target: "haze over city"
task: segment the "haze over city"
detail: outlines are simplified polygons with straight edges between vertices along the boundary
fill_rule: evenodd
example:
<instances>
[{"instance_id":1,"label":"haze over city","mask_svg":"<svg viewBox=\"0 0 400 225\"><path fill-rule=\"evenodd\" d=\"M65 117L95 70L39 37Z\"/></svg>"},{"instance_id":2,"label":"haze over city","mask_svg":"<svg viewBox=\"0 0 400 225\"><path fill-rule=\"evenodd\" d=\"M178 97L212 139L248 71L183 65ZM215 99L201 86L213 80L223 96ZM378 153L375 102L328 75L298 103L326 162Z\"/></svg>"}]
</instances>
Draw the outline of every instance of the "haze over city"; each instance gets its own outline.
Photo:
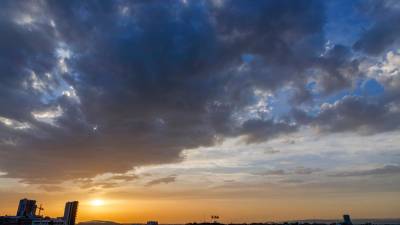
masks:
<instances>
[{"instance_id":1,"label":"haze over city","mask_svg":"<svg viewBox=\"0 0 400 225\"><path fill-rule=\"evenodd\" d=\"M122 223L144 222L154 220L164 223L208 222L211 215L218 215L218 220L225 223L281 221L309 219L341 219L343 214L349 214L354 218L400 218L400 1L394 0L247 0L140 0L134 1L114 0L88 1L2 0L0 4L0 216L27 214L22 208L36 200L34 209L55 219L56 224L75 225L65 222L68 212L75 212L79 201L76 221L104 220Z\"/></svg>"}]
</instances>

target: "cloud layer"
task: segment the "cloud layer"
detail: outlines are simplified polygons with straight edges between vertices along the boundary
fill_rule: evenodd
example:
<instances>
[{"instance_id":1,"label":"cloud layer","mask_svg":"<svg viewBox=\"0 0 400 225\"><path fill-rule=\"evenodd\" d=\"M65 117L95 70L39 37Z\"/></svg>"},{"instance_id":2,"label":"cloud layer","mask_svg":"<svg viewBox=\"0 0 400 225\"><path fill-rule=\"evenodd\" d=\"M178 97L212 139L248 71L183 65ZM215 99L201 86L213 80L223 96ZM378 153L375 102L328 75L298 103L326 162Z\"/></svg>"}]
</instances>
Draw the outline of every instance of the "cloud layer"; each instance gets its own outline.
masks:
<instances>
[{"instance_id":1,"label":"cloud layer","mask_svg":"<svg viewBox=\"0 0 400 225\"><path fill-rule=\"evenodd\" d=\"M122 173L139 166L178 162L182 160L181 151L202 146L211 146L224 139L242 136L247 144L262 142L297 131L303 127L314 127L324 132L355 132L367 134L398 130L400 123L400 76L396 59L400 54L397 49L399 36L393 28L400 17L400 5L395 1L383 1L373 4L354 2L354 13L365 19L370 24L354 43L341 44L332 42L325 26L331 19L327 14L331 6L323 1L176 1L167 3L162 1L84 1L52 1L26 2L4 1L0 10L0 43L0 171L6 173L5 177L22 179L26 183L53 184L64 180L87 179L103 173ZM174 182L176 177L165 177L147 185ZM297 173L306 174L317 172L310 168L298 168ZM278 170L267 173L282 173Z\"/></svg>"}]
</instances>

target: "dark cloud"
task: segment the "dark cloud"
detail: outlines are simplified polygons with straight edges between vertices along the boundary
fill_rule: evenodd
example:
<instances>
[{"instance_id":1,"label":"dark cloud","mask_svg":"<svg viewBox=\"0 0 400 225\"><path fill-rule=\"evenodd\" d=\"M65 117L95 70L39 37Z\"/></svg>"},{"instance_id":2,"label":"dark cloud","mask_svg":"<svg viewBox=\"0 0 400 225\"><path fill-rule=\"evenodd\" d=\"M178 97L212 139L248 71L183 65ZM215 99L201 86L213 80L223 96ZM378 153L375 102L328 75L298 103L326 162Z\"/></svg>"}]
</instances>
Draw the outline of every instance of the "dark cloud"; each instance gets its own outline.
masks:
<instances>
[{"instance_id":1,"label":"dark cloud","mask_svg":"<svg viewBox=\"0 0 400 225\"><path fill-rule=\"evenodd\" d=\"M103 173L120 174L139 166L182 161L181 150L212 145L222 138L244 136L247 142L259 142L295 131L302 125L326 126L326 130L353 130L368 125L384 130L397 128L395 115L388 107L391 100L385 100L383 109L372 104L364 104L359 100L345 100L313 117L299 111L294 118L288 116L250 117L245 110L258 103L255 91L271 93L291 85L299 95L293 98L293 108L314 98L306 86L310 76L321 81L324 96L347 87L359 76L352 48L338 45L325 53L325 6L323 1L263 1L224 1L221 6L205 1L189 1L187 5L182 2L146 1L125 2L117 1L51 1L22 3L13 1L2 1L0 11L0 69L0 170L7 173L6 177L19 178L25 183L48 184L70 179L89 179L81 184L88 187L98 186L111 187L119 180L130 181L137 177L121 175L106 183L94 183L90 178ZM378 124L376 117L385 121Z\"/></svg>"},{"instance_id":2,"label":"dark cloud","mask_svg":"<svg viewBox=\"0 0 400 225\"><path fill-rule=\"evenodd\" d=\"M385 166L372 169L364 170L359 170L342 172L336 173L331 175L331 176L338 177L347 177L360 176L379 175L385 175L396 174L400 173L400 166L396 165L385 165Z\"/></svg>"},{"instance_id":3,"label":"dark cloud","mask_svg":"<svg viewBox=\"0 0 400 225\"><path fill-rule=\"evenodd\" d=\"M387 49L394 44L399 42L400 38L400 30L397 28L400 21L400 5L398 1L392 1L365 1L360 8L362 11L373 16L374 20L373 24L370 28L366 30L359 40L353 45L354 49L362 51L373 55L377 55L384 52Z\"/></svg>"},{"instance_id":4,"label":"dark cloud","mask_svg":"<svg viewBox=\"0 0 400 225\"><path fill-rule=\"evenodd\" d=\"M10 51L2 51L1 59L5 59L1 79L5 79L1 105L10 105L0 111L2 116L18 121L25 121L31 124L31 128L23 131L3 127L1 132L18 144L2 146L2 169L8 172L7 176L23 178L27 182L40 182L88 177L107 172L123 172L139 165L173 162L180 160L179 153L183 149L212 144L216 136L248 135L252 141L275 135L274 130L283 132L291 128L283 123L265 122L246 122L242 129L234 127L231 115L236 109L252 103L240 93L251 93L256 84L262 88L275 88L295 75L291 72L303 67L299 53L304 46L312 56L318 47L311 44L320 34L323 24L323 9L320 3L312 1L299 1L293 4L285 1L227 2L220 8L205 2L195 2L185 5L180 2L166 3L159 1L134 2L128 3L92 1L59 1L55 2L45 2L43 6L34 5L23 6L8 1L2 11L11 15L2 20L5 35L1 44ZM230 76L241 61L241 55L246 53L258 55L261 61L253 67L262 69L243 83ZM45 110L59 105L63 111L62 116L56 118L53 125L38 121L31 115L34 110ZM60 59L57 53L59 46L70 52L71 56ZM288 68L284 76L274 76L281 66ZM15 22L18 16L23 19L34 18L21 25ZM51 73L55 80L52 84L46 73ZM33 71L36 75L33 80L26 79ZM68 95L60 95L66 88L70 91ZM71 94L75 94L79 101L72 101ZM65 63L68 69L59 68L61 63ZM36 14L47 15L39 20Z\"/></svg>"},{"instance_id":5,"label":"dark cloud","mask_svg":"<svg viewBox=\"0 0 400 225\"><path fill-rule=\"evenodd\" d=\"M146 186L152 186L160 184L165 184L172 183L176 181L176 177L175 175L171 175L171 176L161 178L152 180L147 183Z\"/></svg>"},{"instance_id":6,"label":"dark cloud","mask_svg":"<svg viewBox=\"0 0 400 225\"><path fill-rule=\"evenodd\" d=\"M386 102L383 100L378 102L374 101L369 101L368 98L357 96L348 96L332 104L323 105L321 112L316 116L311 116L302 111L294 111L294 116L299 123L312 125L318 127L322 131L331 132L356 131L360 132L362 134L367 134L388 131L398 129L400 125L400 117L395 108L397 104L393 104L393 102Z\"/></svg>"},{"instance_id":7,"label":"dark cloud","mask_svg":"<svg viewBox=\"0 0 400 225\"><path fill-rule=\"evenodd\" d=\"M242 134L246 134L246 141L249 142L256 142L265 141L266 137L272 138L283 133L288 133L293 132L297 130L297 126L293 125L291 125L287 122L276 122L265 120L260 120L256 119L258 120L249 120L244 123L242 127Z\"/></svg>"},{"instance_id":8,"label":"dark cloud","mask_svg":"<svg viewBox=\"0 0 400 225\"><path fill-rule=\"evenodd\" d=\"M334 92L338 90L342 90L347 87L351 87L354 77L359 77L358 65L358 61L356 59L352 59L352 54L351 49L345 46L341 45L335 45L328 51L324 57L321 57L316 60L316 67L322 71L317 75L320 76L321 84L324 89L323 91L328 94Z\"/></svg>"}]
</instances>

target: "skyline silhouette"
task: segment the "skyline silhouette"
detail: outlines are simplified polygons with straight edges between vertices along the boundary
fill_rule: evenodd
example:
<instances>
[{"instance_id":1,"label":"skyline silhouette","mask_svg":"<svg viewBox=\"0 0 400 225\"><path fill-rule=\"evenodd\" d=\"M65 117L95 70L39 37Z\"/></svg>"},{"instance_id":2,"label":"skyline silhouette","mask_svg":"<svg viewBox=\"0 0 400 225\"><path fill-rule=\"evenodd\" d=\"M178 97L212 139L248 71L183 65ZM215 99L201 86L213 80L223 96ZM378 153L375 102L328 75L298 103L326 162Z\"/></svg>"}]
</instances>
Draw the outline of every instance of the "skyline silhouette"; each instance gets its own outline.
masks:
<instances>
[{"instance_id":1,"label":"skyline silhouette","mask_svg":"<svg viewBox=\"0 0 400 225\"><path fill-rule=\"evenodd\" d=\"M63 216L54 218L40 214L44 209L41 203L39 207L34 200L24 198L19 201L18 209L16 215L8 215L0 216L0 225L75 225L78 212L78 201L72 201L66 202ZM280 221L251 223L236 223L234 224L268 225L278 225L283 224L300 225L298 224L307 225L353 225L352 220L348 214L343 214L343 221L335 220L320 220L316 219L310 220L286 221L284 222ZM400 224L400 219L373 219L356 219L356 224L363 224L367 225L378 224L384 224L388 225L395 224ZM209 220L205 219L203 222L185 223L188 225L223 225L219 222L220 216L216 215L211 215ZM78 225L116 225L120 224L110 221L93 220L89 221L79 222ZM158 221L147 221L146 225L159 225ZM98 201L96 201L91 204L98 206L100 205Z\"/></svg>"}]
</instances>

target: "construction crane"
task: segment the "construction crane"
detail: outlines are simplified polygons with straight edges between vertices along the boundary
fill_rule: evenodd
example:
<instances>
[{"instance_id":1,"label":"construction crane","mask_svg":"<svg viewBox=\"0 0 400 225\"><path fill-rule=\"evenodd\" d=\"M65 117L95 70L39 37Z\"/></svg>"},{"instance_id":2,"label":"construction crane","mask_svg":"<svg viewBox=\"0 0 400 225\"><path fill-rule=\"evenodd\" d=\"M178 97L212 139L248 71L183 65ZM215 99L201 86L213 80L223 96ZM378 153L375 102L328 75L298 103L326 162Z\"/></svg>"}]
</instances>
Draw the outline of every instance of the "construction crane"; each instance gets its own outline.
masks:
<instances>
[{"instance_id":1,"label":"construction crane","mask_svg":"<svg viewBox=\"0 0 400 225\"><path fill-rule=\"evenodd\" d=\"M38 215L41 216L41 211L44 211L44 207L43 209L42 205L41 203L38 209L39 210Z\"/></svg>"}]
</instances>

